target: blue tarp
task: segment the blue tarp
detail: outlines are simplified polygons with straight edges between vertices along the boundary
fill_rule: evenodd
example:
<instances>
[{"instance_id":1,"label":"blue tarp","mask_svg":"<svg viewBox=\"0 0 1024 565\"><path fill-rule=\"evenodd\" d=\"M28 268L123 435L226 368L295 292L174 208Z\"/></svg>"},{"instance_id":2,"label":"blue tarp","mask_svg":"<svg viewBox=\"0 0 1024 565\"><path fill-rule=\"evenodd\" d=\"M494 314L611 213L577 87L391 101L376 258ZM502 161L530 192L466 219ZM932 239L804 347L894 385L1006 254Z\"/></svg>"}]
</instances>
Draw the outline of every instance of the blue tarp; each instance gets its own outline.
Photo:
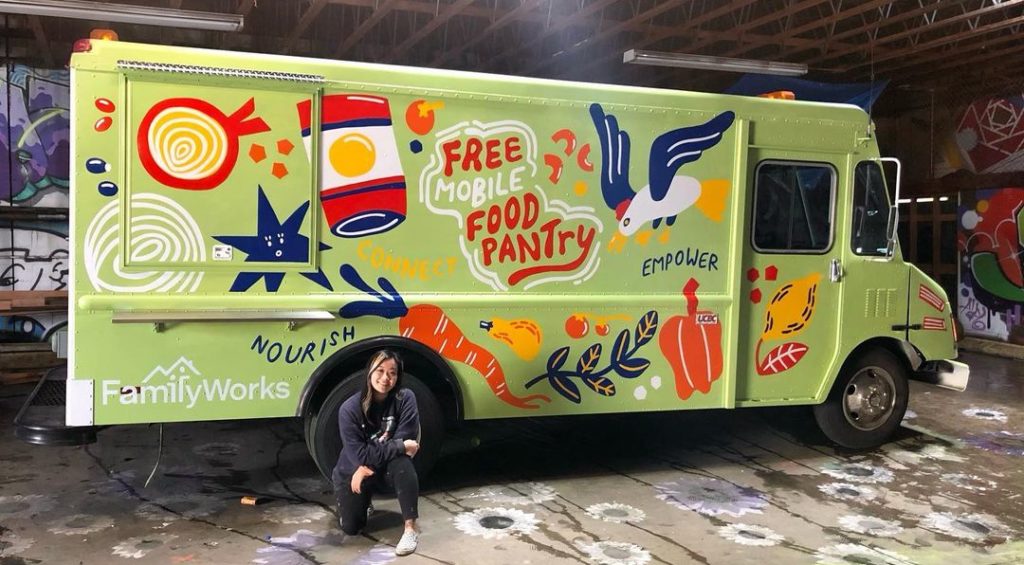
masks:
<instances>
[{"instance_id":1,"label":"blue tarp","mask_svg":"<svg viewBox=\"0 0 1024 565\"><path fill-rule=\"evenodd\" d=\"M883 80L872 83L825 83L796 78L757 74L746 74L727 90L725 94L755 95L782 90L792 91L797 100L847 103L857 105L867 112L886 86L889 80Z\"/></svg>"}]
</instances>

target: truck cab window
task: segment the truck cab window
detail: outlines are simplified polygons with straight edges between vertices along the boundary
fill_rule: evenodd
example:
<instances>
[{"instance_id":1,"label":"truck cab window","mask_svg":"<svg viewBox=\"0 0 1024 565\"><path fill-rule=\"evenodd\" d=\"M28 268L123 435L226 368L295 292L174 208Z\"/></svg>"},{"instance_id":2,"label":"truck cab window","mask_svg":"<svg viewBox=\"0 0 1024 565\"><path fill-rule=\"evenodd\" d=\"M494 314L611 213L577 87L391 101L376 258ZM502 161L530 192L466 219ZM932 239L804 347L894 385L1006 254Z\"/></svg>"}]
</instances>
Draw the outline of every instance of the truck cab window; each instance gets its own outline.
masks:
<instances>
[{"instance_id":1,"label":"truck cab window","mask_svg":"<svg viewBox=\"0 0 1024 565\"><path fill-rule=\"evenodd\" d=\"M855 169L852 214L852 249L855 254L866 256L885 256L887 251L887 241L886 232L889 210L889 205L884 178L879 163L864 161L859 163Z\"/></svg>"},{"instance_id":2,"label":"truck cab window","mask_svg":"<svg viewBox=\"0 0 1024 565\"><path fill-rule=\"evenodd\" d=\"M836 174L832 166L820 164L777 162L762 162L756 171L753 236L753 245L758 251L782 253L787 252L822 252L831 247L833 198Z\"/></svg>"}]
</instances>

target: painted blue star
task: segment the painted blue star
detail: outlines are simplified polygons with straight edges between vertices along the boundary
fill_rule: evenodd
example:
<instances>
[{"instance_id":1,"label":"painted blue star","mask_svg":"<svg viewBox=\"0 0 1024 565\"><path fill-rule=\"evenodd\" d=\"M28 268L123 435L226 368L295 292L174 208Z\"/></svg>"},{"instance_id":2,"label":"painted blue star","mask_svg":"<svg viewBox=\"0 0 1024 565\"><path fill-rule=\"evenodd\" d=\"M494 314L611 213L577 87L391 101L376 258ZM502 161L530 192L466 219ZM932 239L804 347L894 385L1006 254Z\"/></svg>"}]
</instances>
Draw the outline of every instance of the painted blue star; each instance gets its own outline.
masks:
<instances>
[{"instance_id":1,"label":"painted blue star","mask_svg":"<svg viewBox=\"0 0 1024 565\"><path fill-rule=\"evenodd\" d=\"M258 187L257 233L253 235L235 235L213 236L216 240L234 247L247 254L246 262L281 262L302 263L308 260L309 238L298 233L310 204L308 201L301 204L282 224L260 185ZM267 292L277 292L286 273L278 272L239 272L230 288L230 292L244 292L263 278ZM302 272L301 275L329 290L334 291L332 286L322 269L318 268L316 272ZM322 242L318 244L320 252L331 248Z\"/></svg>"}]
</instances>

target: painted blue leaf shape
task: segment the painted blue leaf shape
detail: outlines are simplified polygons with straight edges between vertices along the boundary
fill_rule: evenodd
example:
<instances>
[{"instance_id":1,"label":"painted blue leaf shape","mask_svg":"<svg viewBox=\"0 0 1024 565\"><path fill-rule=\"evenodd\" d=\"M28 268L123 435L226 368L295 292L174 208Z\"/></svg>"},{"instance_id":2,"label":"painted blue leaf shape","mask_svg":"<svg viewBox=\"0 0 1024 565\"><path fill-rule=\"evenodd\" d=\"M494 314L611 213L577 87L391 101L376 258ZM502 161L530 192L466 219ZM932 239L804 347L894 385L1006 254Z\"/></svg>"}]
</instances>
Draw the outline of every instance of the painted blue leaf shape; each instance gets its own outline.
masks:
<instances>
[{"instance_id":1,"label":"painted blue leaf shape","mask_svg":"<svg viewBox=\"0 0 1024 565\"><path fill-rule=\"evenodd\" d=\"M587 387L601 395L609 397L615 395L616 391L615 386L613 381L606 377L591 374L583 377L583 382Z\"/></svg>"},{"instance_id":2,"label":"painted blue leaf shape","mask_svg":"<svg viewBox=\"0 0 1024 565\"><path fill-rule=\"evenodd\" d=\"M581 403L581 397L579 389L570 377L556 374L550 374L549 381L554 390L567 399L577 404Z\"/></svg>"},{"instance_id":3,"label":"painted blue leaf shape","mask_svg":"<svg viewBox=\"0 0 1024 565\"><path fill-rule=\"evenodd\" d=\"M583 353L578 361L576 369L579 375L586 375L594 371L597 366L601 356L602 348L600 343L596 343L591 346Z\"/></svg>"},{"instance_id":4,"label":"painted blue leaf shape","mask_svg":"<svg viewBox=\"0 0 1024 565\"><path fill-rule=\"evenodd\" d=\"M633 359L623 360L613 365L616 373L625 378L635 378L640 376L650 365L650 361L642 358L631 358Z\"/></svg>"},{"instance_id":5,"label":"painted blue leaf shape","mask_svg":"<svg viewBox=\"0 0 1024 565\"><path fill-rule=\"evenodd\" d=\"M378 284L387 292L387 296L369 286L362 278L353 266L344 263L339 269L339 273L346 282L355 288L371 296L376 300L353 301L342 306L339 310L339 315L343 318L354 318L364 316L377 316L389 319L399 318L408 313L408 308L401 296L389 280L383 277L378 278Z\"/></svg>"},{"instance_id":6,"label":"painted blue leaf shape","mask_svg":"<svg viewBox=\"0 0 1024 565\"><path fill-rule=\"evenodd\" d=\"M552 353L547 362L547 370L549 373L554 372L561 368L568 357L570 351L570 347L562 347Z\"/></svg>"},{"instance_id":7,"label":"painted blue leaf shape","mask_svg":"<svg viewBox=\"0 0 1024 565\"><path fill-rule=\"evenodd\" d=\"M637 324L635 331L636 337L636 347L638 348L644 345L652 339L656 333L658 325L658 316L657 312L652 310L645 314Z\"/></svg>"},{"instance_id":8,"label":"painted blue leaf shape","mask_svg":"<svg viewBox=\"0 0 1024 565\"><path fill-rule=\"evenodd\" d=\"M630 334L629 330L622 330L618 335L613 345L611 358L613 363L617 362L625 357L630 345Z\"/></svg>"}]
</instances>

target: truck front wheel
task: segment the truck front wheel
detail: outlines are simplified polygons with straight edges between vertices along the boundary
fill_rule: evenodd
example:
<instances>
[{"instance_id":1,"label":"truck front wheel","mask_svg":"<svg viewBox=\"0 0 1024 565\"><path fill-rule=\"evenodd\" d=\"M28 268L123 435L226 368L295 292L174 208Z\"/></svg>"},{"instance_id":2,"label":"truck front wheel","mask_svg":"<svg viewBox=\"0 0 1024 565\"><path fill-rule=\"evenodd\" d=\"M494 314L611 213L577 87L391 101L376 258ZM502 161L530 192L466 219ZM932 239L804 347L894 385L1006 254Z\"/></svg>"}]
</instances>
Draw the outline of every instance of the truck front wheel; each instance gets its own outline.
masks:
<instances>
[{"instance_id":1,"label":"truck front wheel","mask_svg":"<svg viewBox=\"0 0 1024 565\"><path fill-rule=\"evenodd\" d=\"M814 414L819 427L830 440L843 447L854 449L865 449L880 446L896 431L903 418L908 404L909 392L905 367L888 351L876 349L866 352L846 365L834 384L826 401L814 407Z\"/></svg>"},{"instance_id":2,"label":"truck front wheel","mask_svg":"<svg viewBox=\"0 0 1024 565\"><path fill-rule=\"evenodd\" d=\"M345 379L332 390L315 414L309 417L305 424L306 441L309 451L322 475L329 480L342 448L342 443L338 422L338 411L342 403L351 396L359 393L361 387L365 381L365 371L359 371ZM421 480L429 472L440 453L444 431L444 423L440 405L429 388L414 376L406 372L403 376L403 387L415 393L420 420L420 448L413 461Z\"/></svg>"}]
</instances>

